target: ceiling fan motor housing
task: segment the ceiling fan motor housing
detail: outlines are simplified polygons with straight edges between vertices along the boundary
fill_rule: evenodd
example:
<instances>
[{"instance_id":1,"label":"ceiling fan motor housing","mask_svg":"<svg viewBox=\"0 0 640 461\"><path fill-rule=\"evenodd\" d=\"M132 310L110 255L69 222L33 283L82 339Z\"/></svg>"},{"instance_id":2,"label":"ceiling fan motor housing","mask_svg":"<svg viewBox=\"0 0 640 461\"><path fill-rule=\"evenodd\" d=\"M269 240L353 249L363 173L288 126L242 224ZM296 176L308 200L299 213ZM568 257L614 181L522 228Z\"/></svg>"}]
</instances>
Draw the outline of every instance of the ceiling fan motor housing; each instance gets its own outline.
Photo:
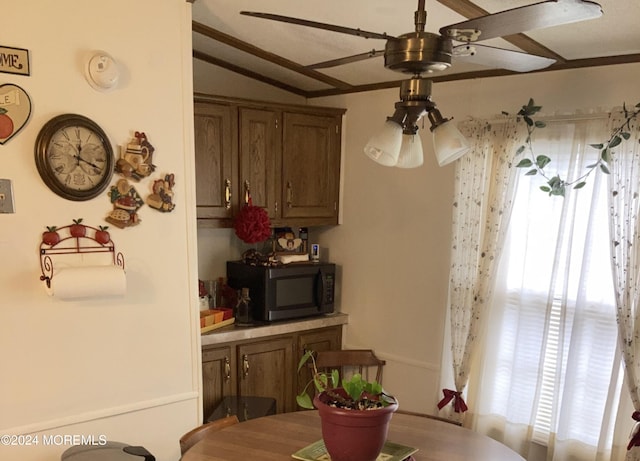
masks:
<instances>
[{"instance_id":1,"label":"ceiling fan motor housing","mask_svg":"<svg viewBox=\"0 0 640 461\"><path fill-rule=\"evenodd\" d=\"M452 41L439 35L426 32L412 32L387 41L385 48L384 58L386 67L392 70L415 75L426 72L441 71L450 67L452 58Z\"/></svg>"}]
</instances>

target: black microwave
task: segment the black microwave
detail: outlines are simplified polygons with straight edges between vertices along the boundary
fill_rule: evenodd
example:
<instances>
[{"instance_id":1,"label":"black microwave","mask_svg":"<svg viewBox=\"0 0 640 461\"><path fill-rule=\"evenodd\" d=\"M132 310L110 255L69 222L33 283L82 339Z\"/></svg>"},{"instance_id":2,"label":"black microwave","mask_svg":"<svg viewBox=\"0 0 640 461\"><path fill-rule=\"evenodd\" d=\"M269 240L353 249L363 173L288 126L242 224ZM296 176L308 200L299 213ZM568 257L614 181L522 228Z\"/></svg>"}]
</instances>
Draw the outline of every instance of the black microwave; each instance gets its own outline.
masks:
<instances>
[{"instance_id":1,"label":"black microwave","mask_svg":"<svg viewBox=\"0 0 640 461\"><path fill-rule=\"evenodd\" d=\"M330 313L334 312L335 274L335 265L330 263L293 263L281 266L255 266L246 264L241 261L228 261L227 266L227 282L229 286L237 290L248 288L254 320L272 321L299 318Z\"/></svg>"}]
</instances>

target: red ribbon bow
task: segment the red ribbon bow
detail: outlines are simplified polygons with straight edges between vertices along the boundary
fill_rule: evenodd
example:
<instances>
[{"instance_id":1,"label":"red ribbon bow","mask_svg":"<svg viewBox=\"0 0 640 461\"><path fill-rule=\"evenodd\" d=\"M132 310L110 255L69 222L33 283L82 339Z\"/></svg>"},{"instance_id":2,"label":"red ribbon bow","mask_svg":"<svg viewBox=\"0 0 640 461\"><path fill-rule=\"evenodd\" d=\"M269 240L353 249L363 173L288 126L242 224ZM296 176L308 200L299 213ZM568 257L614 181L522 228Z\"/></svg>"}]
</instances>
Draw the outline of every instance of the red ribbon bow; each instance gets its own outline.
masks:
<instances>
[{"instance_id":1,"label":"red ribbon bow","mask_svg":"<svg viewBox=\"0 0 640 461\"><path fill-rule=\"evenodd\" d=\"M627 447L627 450L629 450L635 446L640 446L640 430L636 430L638 431L635 431L630 440ZM635 421L640 422L640 411L635 411L632 415L632 417Z\"/></svg>"},{"instance_id":2,"label":"red ribbon bow","mask_svg":"<svg viewBox=\"0 0 640 461\"><path fill-rule=\"evenodd\" d=\"M468 408L461 394L463 393L448 389L443 389L444 398L438 403L438 407L440 410L445 406L453 399L454 412L458 413L462 413L467 412Z\"/></svg>"}]
</instances>

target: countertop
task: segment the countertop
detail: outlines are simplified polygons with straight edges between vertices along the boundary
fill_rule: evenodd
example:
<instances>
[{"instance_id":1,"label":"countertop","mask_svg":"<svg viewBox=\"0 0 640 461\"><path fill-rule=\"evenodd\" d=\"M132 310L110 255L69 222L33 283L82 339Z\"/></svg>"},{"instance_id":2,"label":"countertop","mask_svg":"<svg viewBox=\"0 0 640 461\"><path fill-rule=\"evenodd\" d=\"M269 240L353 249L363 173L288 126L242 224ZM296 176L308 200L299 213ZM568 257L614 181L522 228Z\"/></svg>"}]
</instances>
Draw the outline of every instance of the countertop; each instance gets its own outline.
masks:
<instances>
[{"instance_id":1,"label":"countertop","mask_svg":"<svg viewBox=\"0 0 640 461\"><path fill-rule=\"evenodd\" d=\"M285 321L272 322L264 325L248 327L240 327L233 325L214 330L204 334L201 337L201 343L202 347L223 343L249 339L253 339L270 336L320 328L339 325L343 325L348 323L348 315L341 313L335 313L314 317Z\"/></svg>"}]
</instances>

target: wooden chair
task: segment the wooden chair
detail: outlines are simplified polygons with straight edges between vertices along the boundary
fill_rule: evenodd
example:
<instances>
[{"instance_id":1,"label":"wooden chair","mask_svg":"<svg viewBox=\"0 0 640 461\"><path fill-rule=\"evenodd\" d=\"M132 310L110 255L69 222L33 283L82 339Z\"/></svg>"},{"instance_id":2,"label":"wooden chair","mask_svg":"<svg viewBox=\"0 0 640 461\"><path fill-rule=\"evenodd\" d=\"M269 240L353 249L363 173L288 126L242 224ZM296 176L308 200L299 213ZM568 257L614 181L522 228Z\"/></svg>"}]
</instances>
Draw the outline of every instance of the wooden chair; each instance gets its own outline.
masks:
<instances>
[{"instance_id":1,"label":"wooden chair","mask_svg":"<svg viewBox=\"0 0 640 461\"><path fill-rule=\"evenodd\" d=\"M340 369L341 377L345 376L345 370L349 368L357 369L359 373L366 377L365 373L368 368L376 367L376 376L375 380L381 384L383 367L386 362L378 358L372 350L331 350L327 351L318 351L315 358L318 370L330 371L333 369Z\"/></svg>"},{"instance_id":2,"label":"wooden chair","mask_svg":"<svg viewBox=\"0 0 640 461\"><path fill-rule=\"evenodd\" d=\"M215 432L239 422L237 416L232 415L220 419L209 422L195 428L183 435L180 439L180 445L181 455L184 455L185 452L199 441L207 437L208 434Z\"/></svg>"}]
</instances>

